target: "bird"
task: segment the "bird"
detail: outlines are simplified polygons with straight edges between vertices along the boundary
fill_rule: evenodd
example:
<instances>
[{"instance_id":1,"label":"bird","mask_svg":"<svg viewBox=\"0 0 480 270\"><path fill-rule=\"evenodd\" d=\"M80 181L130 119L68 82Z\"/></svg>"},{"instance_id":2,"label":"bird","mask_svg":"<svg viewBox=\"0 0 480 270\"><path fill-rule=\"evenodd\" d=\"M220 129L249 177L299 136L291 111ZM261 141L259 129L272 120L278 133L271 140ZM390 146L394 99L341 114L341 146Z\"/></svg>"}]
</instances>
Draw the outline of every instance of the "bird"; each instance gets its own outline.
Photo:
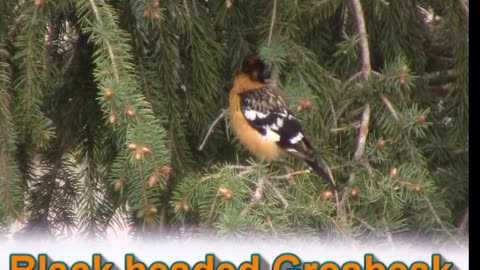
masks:
<instances>
[{"instance_id":1,"label":"bird","mask_svg":"<svg viewBox=\"0 0 480 270\"><path fill-rule=\"evenodd\" d=\"M256 55L250 55L243 58L240 71L234 77L232 87L229 94L229 111L231 119L231 125L235 135L241 143L256 157L265 161L277 161L289 155L302 159L311 169L333 187L337 187L331 175L322 168L315 156L315 149L305 135L299 122L288 108L287 104L278 93L278 88L266 83L265 78L265 63Z\"/></svg>"}]
</instances>

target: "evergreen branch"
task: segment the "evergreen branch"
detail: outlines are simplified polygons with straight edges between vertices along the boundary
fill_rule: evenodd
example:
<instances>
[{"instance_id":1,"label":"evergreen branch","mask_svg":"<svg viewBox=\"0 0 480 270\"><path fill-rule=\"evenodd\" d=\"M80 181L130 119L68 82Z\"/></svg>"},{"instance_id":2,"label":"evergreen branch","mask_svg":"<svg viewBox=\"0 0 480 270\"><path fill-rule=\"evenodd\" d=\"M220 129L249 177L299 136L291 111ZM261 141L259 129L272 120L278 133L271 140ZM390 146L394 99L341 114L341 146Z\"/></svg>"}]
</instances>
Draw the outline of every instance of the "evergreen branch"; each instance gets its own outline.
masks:
<instances>
[{"instance_id":1,"label":"evergreen branch","mask_svg":"<svg viewBox=\"0 0 480 270\"><path fill-rule=\"evenodd\" d=\"M370 58L370 54L366 28L364 14L360 0L351 0L354 16L356 20L357 26L357 31L359 36L361 52L362 70L362 74L365 80L370 76L371 69Z\"/></svg>"},{"instance_id":2,"label":"evergreen branch","mask_svg":"<svg viewBox=\"0 0 480 270\"><path fill-rule=\"evenodd\" d=\"M17 218L21 215L17 209L22 209L23 194L19 191L22 191L20 181L20 175L18 167L13 158L17 150L16 144L17 140L14 123L11 111L12 109L12 100L8 90L11 86L11 68L9 62L10 56L7 50L5 50L3 44L0 43L0 98L2 101L0 105L0 220L9 226L11 220L10 217Z\"/></svg>"},{"instance_id":3,"label":"evergreen branch","mask_svg":"<svg viewBox=\"0 0 480 270\"><path fill-rule=\"evenodd\" d=\"M355 216L353 217L368 229L374 233L378 232L377 231L372 225L368 224L368 222L361 218L357 216Z\"/></svg>"},{"instance_id":4,"label":"evergreen branch","mask_svg":"<svg viewBox=\"0 0 480 270\"><path fill-rule=\"evenodd\" d=\"M334 128L333 128L329 130L333 133L335 133L348 130L353 128L357 129L356 128L360 127L360 125L359 121L357 121L351 124L346 125L346 126Z\"/></svg>"},{"instance_id":5,"label":"evergreen branch","mask_svg":"<svg viewBox=\"0 0 480 270\"><path fill-rule=\"evenodd\" d=\"M467 18L469 17L469 6L468 8L467 4L465 0L458 0L459 3L462 11Z\"/></svg>"},{"instance_id":6,"label":"evergreen branch","mask_svg":"<svg viewBox=\"0 0 480 270\"><path fill-rule=\"evenodd\" d=\"M354 152L353 159L354 163L357 163L363 157L365 150L366 140L368 133L369 129L370 111L370 106L368 102L365 105L360 121L360 125L358 134L357 139L357 143L356 148ZM344 189L344 194L340 202L337 202L337 212L341 214L345 213L344 209L344 205L346 201L347 196L346 195L348 189ZM355 177L355 173L356 172L352 171L349 176L348 181L346 185L351 185Z\"/></svg>"},{"instance_id":7,"label":"evergreen branch","mask_svg":"<svg viewBox=\"0 0 480 270\"><path fill-rule=\"evenodd\" d=\"M287 208L289 205L288 201L287 201L281 193L275 186L275 185L266 179L266 183L270 186L276 195L280 200L284 206L284 208Z\"/></svg>"},{"instance_id":8,"label":"evergreen branch","mask_svg":"<svg viewBox=\"0 0 480 270\"><path fill-rule=\"evenodd\" d=\"M357 139L357 146L353 156L353 161L358 161L362 158L365 151L366 140L368 133L369 128L370 112L370 107L369 103L366 103L361 118L359 131Z\"/></svg>"},{"instance_id":9,"label":"evergreen branch","mask_svg":"<svg viewBox=\"0 0 480 270\"><path fill-rule=\"evenodd\" d=\"M187 13L188 17L192 17L191 16L190 10L188 6L187 0L182 0L183 2L183 4Z\"/></svg>"},{"instance_id":10,"label":"evergreen branch","mask_svg":"<svg viewBox=\"0 0 480 270\"><path fill-rule=\"evenodd\" d=\"M465 229L469 222L469 207L468 204L464 211L464 213L459 223L457 228L458 232L463 233Z\"/></svg>"},{"instance_id":11,"label":"evergreen branch","mask_svg":"<svg viewBox=\"0 0 480 270\"><path fill-rule=\"evenodd\" d=\"M459 242L451 233L445 226L441 219L436 212L430 200L424 195L423 194L423 198L427 204L430 211L434 217L436 221L441 228L444 233L448 236L459 246L463 248L465 246Z\"/></svg>"},{"instance_id":12,"label":"evergreen branch","mask_svg":"<svg viewBox=\"0 0 480 270\"><path fill-rule=\"evenodd\" d=\"M262 198L264 190L265 183L267 179L266 178L265 176L261 176L257 181L256 187L252 194L250 202L247 205L241 212L242 216L243 215L247 214L258 201Z\"/></svg>"},{"instance_id":13,"label":"evergreen branch","mask_svg":"<svg viewBox=\"0 0 480 270\"><path fill-rule=\"evenodd\" d=\"M381 3L386 6L387 6L387 7L391 4L385 0L379 0L380 2Z\"/></svg>"},{"instance_id":14,"label":"evergreen branch","mask_svg":"<svg viewBox=\"0 0 480 270\"><path fill-rule=\"evenodd\" d=\"M271 18L269 34L268 39L267 46L270 47L271 45L272 38L274 27L275 22L276 18L277 8L277 0L273 0L273 6Z\"/></svg>"},{"instance_id":15,"label":"evergreen branch","mask_svg":"<svg viewBox=\"0 0 480 270\"><path fill-rule=\"evenodd\" d=\"M312 171L307 169L308 170L304 170L292 172L285 175L273 176L270 177L270 179L289 179L293 176L299 175L302 174L309 173Z\"/></svg>"},{"instance_id":16,"label":"evergreen branch","mask_svg":"<svg viewBox=\"0 0 480 270\"><path fill-rule=\"evenodd\" d=\"M111 42L107 39L105 41L110 59L112 64L112 66L117 83L120 79L119 70L117 66L116 59ZM104 23L101 16L97 6L94 0L89 0L91 6L94 12L95 16L95 17L98 23L102 28L104 27Z\"/></svg>"},{"instance_id":17,"label":"evergreen branch","mask_svg":"<svg viewBox=\"0 0 480 270\"><path fill-rule=\"evenodd\" d=\"M395 120L399 123L400 123L400 119L396 111L393 107L391 103L385 95L382 94L384 93L380 93L380 96L383 102L387 108L389 112L390 112Z\"/></svg>"},{"instance_id":18,"label":"evergreen branch","mask_svg":"<svg viewBox=\"0 0 480 270\"><path fill-rule=\"evenodd\" d=\"M27 3L27 0L23 0L19 3L18 3L15 9L14 13L16 17L14 25L11 27L8 33L8 37L9 36L11 40L14 40L16 36L17 35L24 18L22 16L18 16L18 14L22 13Z\"/></svg>"},{"instance_id":19,"label":"evergreen branch","mask_svg":"<svg viewBox=\"0 0 480 270\"><path fill-rule=\"evenodd\" d=\"M199 151L202 151L204 147L207 140L210 136L213 131L213 129L220 120L225 117L225 116L228 112L228 110L224 109L222 109L222 111L220 115L215 119L209 127L207 133L204 138L201 144L198 148Z\"/></svg>"},{"instance_id":20,"label":"evergreen branch","mask_svg":"<svg viewBox=\"0 0 480 270\"><path fill-rule=\"evenodd\" d=\"M438 71L426 74L421 78L430 84L434 85L443 84L454 81L458 76L456 71L449 69L451 70L442 71Z\"/></svg>"}]
</instances>

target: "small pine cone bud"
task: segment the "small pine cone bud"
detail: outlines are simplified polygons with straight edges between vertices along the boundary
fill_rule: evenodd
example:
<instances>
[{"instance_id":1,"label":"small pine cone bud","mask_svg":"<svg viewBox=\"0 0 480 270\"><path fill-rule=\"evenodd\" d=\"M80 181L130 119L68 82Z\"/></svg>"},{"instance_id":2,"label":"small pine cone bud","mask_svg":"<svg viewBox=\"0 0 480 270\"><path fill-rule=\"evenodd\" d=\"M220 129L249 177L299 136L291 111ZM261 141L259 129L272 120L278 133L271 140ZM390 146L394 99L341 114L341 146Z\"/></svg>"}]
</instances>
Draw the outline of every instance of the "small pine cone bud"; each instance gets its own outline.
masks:
<instances>
[{"instance_id":1,"label":"small pine cone bud","mask_svg":"<svg viewBox=\"0 0 480 270\"><path fill-rule=\"evenodd\" d=\"M167 178L172 175L173 171L173 169L169 166L163 166L159 171L160 175L161 175Z\"/></svg>"},{"instance_id":2,"label":"small pine cone bud","mask_svg":"<svg viewBox=\"0 0 480 270\"><path fill-rule=\"evenodd\" d=\"M160 1L158 0L156 1L152 4L153 8L158 9L160 6Z\"/></svg>"},{"instance_id":3,"label":"small pine cone bud","mask_svg":"<svg viewBox=\"0 0 480 270\"><path fill-rule=\"evenodd\" d=\"M401 72L399 77L399 81L400 85L403 85L405 82L408 70L408 67L405 63L402 67Z\"/></svg>"},{"instance_id":4,"label":"small pine cone bud","mask_svg":"<svg viewBox=\"0 0 480 270\"><path fill-rule=\"evenodd\" d=\"M100 74L103 78L105 78L109 75L109 71L107 70L102 70Z\"/></svg>"},{"instance_id":5,"label":"small pine cone bud","mask_svg":"<svg viewBox=\"0 0 480 270\"><path fill-rule=\"evenodd\" d=\"M153 15L153 19L157 21L159 21L161 17L160 16L158 13L154 13Z\"/></svg>"},{"instance_id":6,"label":"small pine cone bud","mask_svg":"<svg viewBox=\"0 0 480 270\"><path fill-rule=\"evenodd\" d=\"M136 215L137 219L143 218L145 215L145 209L141 209L143 210L138 211Z\"/></svg>"},{"instance_id":7,"label":"small pine cone bud","mask_svg":"<svg viewBox=\"0 0 480 270\"><path fill-rule=\"evenodd\" d=\"M115 113L111 113L109 117L109 121L111 124L115 124L117 121L117 115Z\"/></svg>"},{"instance_id":8,"label":"small pine cone bud","mask_svg":"<svg viewBox=\"0 0 480 270\"><path fill-rule=\"evenodd\" d=\"M414 187L415 192L419 193L422 192L423 188L420 184L416 184Z\"/></svg>"},{"instance_id":9,"label":"small pine cone bud","mask_svg":"<svg viewBox=\"0 0 480 270\"><path fill-rule=\"evenodd\" d=\"M143 15L143 16L146 20L149 16L149 11L146 9L145 8Z\"/></svg>"},{"instance_id":10,"label":"small pine cone bud","mask_svg":"<svg viewBox=\"0 0 480 270\"><path fill-rule=\"evenodd\" d=\"M137 160L141 160L143 157L143 152L141 150L137 149L135 153L135 159Z\"/></svg>"},{"instance_id":11,"label":"small pine cone bud","mask_svg":"<svg viewBox=\"0 0 480 270\"><path fill-rule=\"evenodd\" d=\"M44 6L45 2L44 0L35 0L35 6L38 8L42 8Z\"/></svg>"},{"instance_id":12,"label":"small pine cone bud","mask_svg":"<svg viewBox=\"0 0 480 270\"><path fill-rule=\"evenodd\" d=\"M229 9L231 8L233 4L233 0L226 0L226 8Z\"/></svg>"},{"instance_id":13,"label":"small pine cone bud","mask_svg":"<svg viewBox=\"0 0 480 270\"><path fill-rule=\"evenodd\" d=\"M143 147L142 148L142 152L145 153L151 153L151 149L145 146Z\"/></svg>"},{"instance_id":14,"label":"small pine cone bud","mask_svg":"<svg viewBox=\"0 0 480 270\"><path fill-rule=\"evenodd\" d=\"M426 118L426 116L422 114L423 115L418 115L420 116L416 117L415 123L416 121L416 124L421 125L425 122Z\"/></svg>"},{"instance_id":15,"label":"small pine cone bud","mask_svg":"<svg viewBox=\"0 0 480 270\"><path fill-rule=\"evenodd\" d=\"M352 198L357 199L358 199L360 194L360 190L358 188L354 187L353 187L351 191L351 194Z\"/></svg>"},{"instance_id":16,"label":"small pine cone bud","mask_svg":"<svg viewBox=\"0 0 480 270\"><path fill-rule=\"evenodd\" d=\"M219 192L221 196L227 200L231 200L233 197L233 192L229 189L224 187L220 187L222 188L219 188Z\"/></svg>"},{"instance_id":17,"label":"small pine cone bud","mask_svg":"<svg viewBox=\"0 0 480 270\"><path fill-rule=\"evenodd\" d=\"M154 215L158 213L158 211L156 207L152 206L151 206L148 211L150 215Z\"/></svg>"},{"instance_id":18,"label":"small pine cone bud","mask_svg":"<svg viewBox=\"0 0 480 270\"><path fill-rule=\"evenodd\" d=\"M117 192L121 191L123 189L124 183L123 181L119 180L117 180L114 184L114 191Z\"/></svg>"},{"instance_id":19,"label":"small pine cone bud","mask_svg":"<svg viewBox=\"0 0 480 270\"><path fill-rule=\"evenodd\" d=\"M148 181L149 185L150 189L151 188L157 185L158 183L158 177L154 175L150 176Z\"/></svg>"},{"instance_id":20,"label":"small pine cone bud","mask_svg":"<svg viewBox=\"0 0 480 270\"><path fill-rule=\"evenodd\" d=\"M186 201L182 201L175 205L174 210L175 214L176 213L188 212L190 209L190 208L187 202Z\"/></svg>"},{"instance_id":21,"label":"small pine cone bud","mask_svg":"<svg viewBox=\"0 0 480 270\"><path fill-rule=\"evenodd\" d=\"M305 101L300 101L298 107L297 105L297 110L298 112L305 111L310 111L312 109L313 105L312 101L308 100L303 100Z\"/></svg>"},{"instance_id":22,"label":"small pine cone bud","mask_svg":"<svg viewBox=\"0 0 480 270\"><path fill-rule=\"evenodd\" d=\"M105 90L105 97L110 100L110 98L111 100L113 96L113 92L112 89L108 88Z\"/></svg>"},{"instance_id":23,"label":"small pine cone bud","mask_svg":"<svg viewBox=\"0 0 480 270\"><path fill-rule=\"evenodd\" d=\"M128 148L133 151L136 150L137 150L137 145L134 143L132 143L128 145Z\"/></svg>"},{"instance_id":24,"label":"small pine cone bud","mask_svg":"<svg viewBox=\"0 0 480 270\"><path fill-rule=\"evenodd\" d=\"M376 149L380 151L382 151L385 147L385 141L382 139L381 139L377 141L376 144Z\"/></svg>"},{"instance_id":25,"label":"small pine cone bud","mask_svg":"<svg viewBox=\"0 0 480 270\"><path fill-rule=\"evenodd\" d=\"M131 108L127 108L126 111L127 116L130 117L134 117L135 115L135 111Z\"/></svg>"},{"instance_id":26,"label":"small pine cone bud","mask_svg":"<svg viewBox=\"0 0 480 270\"><path fill-rule=\"evenodd\" d=\"M399 173L397 168L395 167L391 169L390 174L391 177L397 177Z\"/></svg>"},{"instance_id":27,"label":"small pine cone bud","mask_svg":"<svg viewBox=\"0 0 480 270\"><path fill-rule=\"evenodd\" d=\"M333 192L329 190L325 190L327 191L324 191L321 193L321 197L324 199L332 199L333 197Z\"/></svg>"},{"instance_id":28,"label":"small pine cone bud","mask_svg":"<svg viewBox=\"0 0 480 270\"><path fill-rule=\"evenodd\" d=\"M50 132L44 131L46 132L43 132L42 136L43 138L46 142L50 141L51 137L49 133Z\"/></svg>"}]
</instances>

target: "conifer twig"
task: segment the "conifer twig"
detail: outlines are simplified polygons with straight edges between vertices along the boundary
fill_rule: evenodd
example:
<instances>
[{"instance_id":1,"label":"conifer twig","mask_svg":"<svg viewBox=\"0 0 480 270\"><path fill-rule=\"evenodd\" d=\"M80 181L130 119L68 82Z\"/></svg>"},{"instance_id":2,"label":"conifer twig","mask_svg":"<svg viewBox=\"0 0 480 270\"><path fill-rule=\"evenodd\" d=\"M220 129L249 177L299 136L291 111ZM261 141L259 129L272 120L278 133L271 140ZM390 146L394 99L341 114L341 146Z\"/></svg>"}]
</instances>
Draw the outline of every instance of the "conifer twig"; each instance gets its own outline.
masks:
<instances>
[{"instance_id":1,"label":"conifer twig","mask_svg":"<svg viewBox=\"0 0 480 270\"><path fill-rule=\"evenodd\" d=\"M383 102L387 108L388 110L392 115L397 122L401 122L400 121L399 117L397 113L393 107L391 103L386 96L381 93L380 96Z\"/></svg>"},{"instance_id":2,"label":"conifer twig","mask_svg":"<svg viewBox=\"0 0 480 270\"><path fill-rule=\"evenodd\" d=\"M307 170L296 171L283 175L273 176L269 178L274 179L288 179L294 176L302 174L309 173L312 171L307 169Z\"/></svg>"},{"instance_id":3,"label":"conifer twig","mask_svg":"<svg viewBox=\"0 0 480 270\"><path fill-rule=\"evenodd\" d=\"M371 69L370 58L370 54L365 23L364 14L360 0L351 0L354 15L357 25L357 30L359 37L361 54L362 64L362 74L365 80L370 76Z\"/></svg>"},{"instance_id":4,"label":"conifer twig","mask_svg":"<svg viewBox=\"0 0 480 270\"><path fill-rule=\"evenodd\" d=\"M191 16L189 6L188 8L188 4L186 0L183 0L183 4L185 8L186 12L189 18Z\"/></svg>"},{"instance_id":5,"label":"conifer twig","mask_svg":"<svg viewBox=\"0 0 480 270\"><path fill-rule=\"evenodd\" d=\"M459 223L458 228L459 229L457 229L460 233L464 231L467 224L468 224L469 218L469 207L467 204L466 210L465 208L463 216Z\"/></svg>"},{"instance_id":6,"label":"conifer twig","mask_svg":"<svg viewBox=\"0 0 480 270\"><path fill-rule=\"evenodd\" d=\"M266 183L271 187L274 192L283 204L285 209L286 208L287 208L289 204L288 202L283 196L280 191L276 188L274 184L272 183L267 179L265 179Z\"/></svg>"},{"instance_id":7,"label":"conifer twig","mask_svg":"<svg viewBox=\"0 0 480 270\"><path fill-rule=\"evenodd\" d=\"M361 117L359 131L357 139L357 144L355 152L353 157L354 161L357 161L361 159L363 155L365 150L366 140L368 133L369 128L370 112L370 107L369 103L365 103L365 107Z\"/></svg>"},{"instance_id":8,"label":"conifer twig","mask_svg":"<svg viewBox=\"0 0 480 270\"><path fill-rule=\"evenodd\" d=\"M459 3L462 11L467 18L468 18L469 14L469 9L466 3L465 4L465 0L458 0Z\"/></svg>"},{"instance_id":9,"label":"conifer twig","mask_svg":"<svg viewBox=\"0 0 480 270\"><path fill-rule=\"evenodd\" d=\"M255 190L253 192L252 197L250 201L247 205L242 211L241 213L242 215L246 214L252 209L253 205L261 199L263 195L264 185L265 187L266 178L264 177L260 177L257 182Z\"/></svg>"},{"instance_id":10,"label":"conifer twig","mask_svg":"<svg viewBox=\"0 0 480 270\"><path fill-rule=\"evenodd\" d=\"M269 33L267 46L270 47L272 39L273 31L276 18L277 0L273 0L273 7L271 21L270 25L270 29Z\"/></svg>"},{"instance_id":11,"label":"conifer twig","mask_svg":"<svg viewBox=\"0 0 480 270\"><path fill-rule=\"evenodd\" d=\"M437 214L434 208L429 199L425 196L423 196L423 197L427 204L429 209L437 222L441 228L446 234L448 236L449 236L458 246L463 247L465 246L459 242L444 225L441 219Z\"/></svg>"},{"instance_id":12,"label":"conifer twig","mask_svg":"<svg viewBox=\"0 0 480 270\"><path fill-rule=\"evenodd\" d=\"M201 152L204 147L207 140L210 136L213 131L213 129L220 120L227 114L227 110L223 109L220 115L215 119L209 127L209 128L206 135L205 136L201 144L198 148L199 152L200 150Z\"/></svg>"},{"instance_id":13,"label":"conifer twig","mask_svg":"<svg viewBox=\"0 0 480 270\"><path fill-rule=\"evenodd\" d=\"M303 14L313 15L318 9L326 4L327 4L333 0L319 0L314 6L307 10L308 11L303 12Z\"/></svg>"},{"instance_id":14,"label":"conifer twig","mask_svg":"<svg viewBox=\"0 0 480 270\"><path fill-rule=\"evenodd\" d=\"M111 62L114 75L117 82L121 81L120 80L119 68L118 68L115 55L113 51L113 47L109 40L107 40L106 43L107 48ZM92 0L90 0L90 3L93 10L98 23L100 26L104 26L104 21L103 23L102 17L95 2Z\"/></svg>"},{"instance_id":15,"label":"conifer twig","mask_svg":"<svg viewBox=\"0 0 480 270\"><path fill-rule=\"evenodd\" d=\"M385 0L379 0L383 5L388 6L391 4Z\"/></svg>"}]
</instances>

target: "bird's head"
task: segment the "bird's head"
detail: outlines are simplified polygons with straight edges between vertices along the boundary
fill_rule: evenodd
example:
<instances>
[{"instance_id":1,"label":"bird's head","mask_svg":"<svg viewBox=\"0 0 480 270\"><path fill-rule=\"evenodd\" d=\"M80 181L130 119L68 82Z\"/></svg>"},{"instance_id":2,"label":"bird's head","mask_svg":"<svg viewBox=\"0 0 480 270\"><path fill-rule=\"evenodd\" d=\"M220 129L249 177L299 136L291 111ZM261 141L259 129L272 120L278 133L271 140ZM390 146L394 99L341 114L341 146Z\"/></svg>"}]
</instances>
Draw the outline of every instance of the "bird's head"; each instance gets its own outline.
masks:
<instances>
[{"instance_id":1,"label":"bird's head","mask_svg":"<svg viewBox=\"0 0 480 270\"><path fill-rule=\"evenodd\" d=\"M246 74L249 75L250 79L253 81L262 82L260 83L265 83L265 66L261 59L258 56L254 55L250 55L248 56L247 56L243 59L241 72Z\"/></svg>"}]
</instances>

